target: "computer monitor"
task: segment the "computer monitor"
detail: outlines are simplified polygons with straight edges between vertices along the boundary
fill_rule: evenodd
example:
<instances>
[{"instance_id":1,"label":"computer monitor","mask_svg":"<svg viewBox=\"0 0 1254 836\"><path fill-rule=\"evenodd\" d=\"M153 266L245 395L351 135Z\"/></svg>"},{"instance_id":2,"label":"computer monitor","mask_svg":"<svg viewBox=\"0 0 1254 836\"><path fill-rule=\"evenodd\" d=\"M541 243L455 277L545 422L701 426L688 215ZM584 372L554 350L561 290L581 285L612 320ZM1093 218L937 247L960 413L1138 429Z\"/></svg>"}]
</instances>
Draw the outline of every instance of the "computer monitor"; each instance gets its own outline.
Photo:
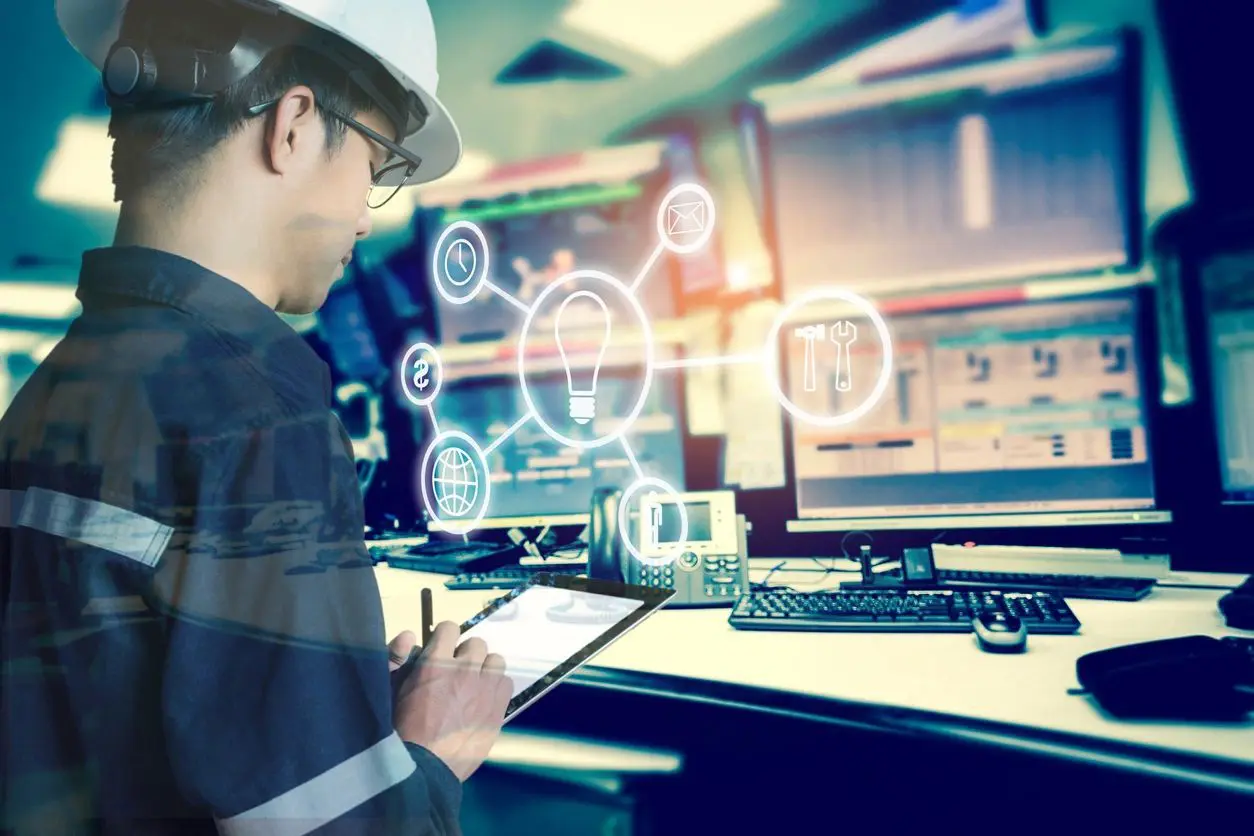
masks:
<instances>
[{"instance_id":1,"label":"computer monitor","mask_svg":"<svg viewBox=\"0 0 1254 836\"><path fill-rule=\"evenodd\" d=\"M551 438L533 421L527 422L487 455L491 478L491 499L480 528L506 528L587 523L593 491L601 487L627 488L637 475L621 444L610 444L586 450L573 449ZM440 431L460 430L486 448L528 411L515 376L451 380L439 396L437 411ZM682 407L677 375L654 377L645 405L625 436L644 474L683 490L685 484ZM641 369L620 367L603 371L598 387L599 401L607 414L626 414L639 394ZM565 408L569 390L564 373L532 374L529 387L538 404L556 413ZM594 425L569 431L593 433Z\"/></svg>"},{"instance_id":2,"label":"computer monitor","mask_svg":"<svg viewBox=\"0 0 1254 836\"><path fill-rule=\"evenodd\" d=\"M1139 76L1134 39L1118 37L1052 50L1019 54L826 89L803 86L758 92L766 123L768 189L784 299L792 299L815 287L836 285L877 295L983 281L1070 274L1119 268L1137 262L1141 237Z\"/></svg>"},{"instance_id":3,"label":"computer monitor","mask_svg":"<svg viewBox=\"0 0 1254 836\"><path fill-rule=\"evenodd\" d=\"M357 278L351 277L333 288L317 315L318 319L317 332L327 346L337 378L374 383L385 368L381 350L367 314L365 304L355 282Z\"/></svg>"},{"instance_id":4,"label":"computer monitor","mask_svg":"<svg viewBox=\"0 0 1254 836\"><path fill-rule=\"evenodd\" d=\"M1221 503L1254 506L1254 384L1254 286L1254 248L1223 252L1203 263L1201 271L1201 293L1204 309L1211 396L1220 467Z\"/></svg>"},{"instance_id":5,"label":"computer monitor","mask_svg":"<svg viewBox=\"0 0 1254 836\"><path fill-rule=\"evenodd\" d=\"M592 269L605 272L630 286L657 247L656 208L664 193L665 179L656 174L621 183L574 186L507 195L436 210L429 226L436 235L447 225L464 219L473 222L483 231L491 259L491 281L528 307L545 287L571 271ZM523 320L517 305L485 288L468 304L452 304L439 295L435 300L441 345L506 342L518 336ZM660 259L648 280L642 284L637 297L653 322L672 319L676 312L674 288L668 274L670 259Z\"/></svg>"},{"instance_id":6,"label":"computer monitor","mask_svg":"<svg viewBox=\"0 0 1254 836\"><path fill-rule=\"evenodd\" d=\"M891 383L874 409L852 425L827 429L793 422L792 441L798 520L789 523L789 531L979 528L1067 525L1170 523L1171 513L1157 509L1149 414L1156 399L1149 337L1152 307L1139 288L1076 298L1027 300L959 309L935 309L892 314L887 318L895 349ZM834 353L819 351L816 391L807 397L827 400L841 397L831 383L839 370ZM782 348L790 391L800 390L802 340L786 340Z\"/></svg>"}]
</instances>

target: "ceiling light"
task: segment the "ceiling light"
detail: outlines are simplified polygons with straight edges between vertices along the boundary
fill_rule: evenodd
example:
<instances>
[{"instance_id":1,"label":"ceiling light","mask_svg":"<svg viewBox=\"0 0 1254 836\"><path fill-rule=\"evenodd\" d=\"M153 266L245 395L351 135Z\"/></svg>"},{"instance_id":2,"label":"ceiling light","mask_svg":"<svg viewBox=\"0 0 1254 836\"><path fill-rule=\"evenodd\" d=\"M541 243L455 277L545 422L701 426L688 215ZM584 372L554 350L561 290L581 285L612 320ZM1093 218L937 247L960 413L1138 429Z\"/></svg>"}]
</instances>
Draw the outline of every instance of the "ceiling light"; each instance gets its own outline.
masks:
<instances>
[{"instance_id":1,"label":"ceiling light","mask_svg":"<svg viewBox=\"0 0 1254 836\"><path fill-rule=\"evenodd\" d=\"M80 307L75 285L58 285L28 282L0 282L0 316L36 319L65 320L77 315Z\"/></svg>"},{"instance_id":2,"label":"ceiling light","mask_svg":"<svg viewBox=\"0 0 1254 836\"><path fill-rule=\"evenodd\" d=\"M780 8L781 0L650 0L574 0L560 18L565 27L618 44L666 65L675 66L724 38Z\"/></svg>"},{"instance_id":3,"label":"ceiling light","mask_svg":"<svg viewBox=\"0 0 1254 836\"><path fill-rule=\"evenodd\" d=\"M95 117L72 117L64 122L59 132L57 144L44 168L36 189L36 196L45 202L94 209L115 209L114 188L111 169L112 141L108 134L108 119Z\"/></svg>"}]
</instances>

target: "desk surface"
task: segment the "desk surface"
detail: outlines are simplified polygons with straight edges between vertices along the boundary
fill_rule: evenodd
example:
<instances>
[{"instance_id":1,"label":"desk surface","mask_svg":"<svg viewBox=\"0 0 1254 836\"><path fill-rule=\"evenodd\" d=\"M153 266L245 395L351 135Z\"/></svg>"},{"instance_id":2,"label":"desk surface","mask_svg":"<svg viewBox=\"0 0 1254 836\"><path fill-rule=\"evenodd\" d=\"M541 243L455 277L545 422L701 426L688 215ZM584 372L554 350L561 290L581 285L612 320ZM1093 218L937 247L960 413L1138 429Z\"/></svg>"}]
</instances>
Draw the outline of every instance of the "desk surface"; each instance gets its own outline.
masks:
<instances>
[{"instance_id":1,"label":"desk surface","mask_svg":"<svg viewBox=\"0 0 1254 836\"><path fill-rule=\"evenodd\" d=\"M728 608L660 611L595 658L597 668L761 688L826 699L1003 724L1012 729L1044 730L1113 743L1146 746L1178 754L1217 758L1231 766L1254 769L1254 720L1239 725L1120 721L1109 718L1088 698L1067 693L1076 686L1075 661L1084 653L1134 642L1185 635L1252 635L1226 628L1216 606L1220 589L1160 588L1139 603L1068 599L1083 626L1079 634L1064 636L1031 635L1025 655L1000 656L980 651L969 634L806 633L737 631L727 623ZM389 636L409 628L419 633L421 589L432 588L436 620L464 621L501 593L492 591L448 591L443 584L448 577L381 567L377 570ZM817 577L777 572L771 579L803 589ZM995 742L996 734L971 732Z\"/></svg>"}]
</instances>

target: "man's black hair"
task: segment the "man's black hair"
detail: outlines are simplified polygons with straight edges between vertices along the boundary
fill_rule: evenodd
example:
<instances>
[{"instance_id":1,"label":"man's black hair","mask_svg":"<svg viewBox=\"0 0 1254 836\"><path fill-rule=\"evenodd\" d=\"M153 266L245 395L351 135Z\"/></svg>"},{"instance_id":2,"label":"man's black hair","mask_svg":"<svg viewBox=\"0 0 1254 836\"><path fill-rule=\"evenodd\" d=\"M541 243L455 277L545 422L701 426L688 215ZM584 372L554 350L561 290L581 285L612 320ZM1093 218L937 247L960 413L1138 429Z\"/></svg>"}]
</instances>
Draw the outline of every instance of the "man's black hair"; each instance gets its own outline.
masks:
<instances>
[{"instance_id":1,"label":"man's black hair","mask_svg":"<svg viewBox=\"0 0 1254 836\"><path fill-rule=\"evenodd\" d=\"M334 156L344 145L348 128L341 120L329 117L328 111L351 116L376 108L378 104L357 85L350 83L344 69L316 52L297 46L282 46L271 51L254 71L210 101L151 109L114 108L109 125L109 134L114 140L112 164L116 201L124 201L147 189L158 189L168 197L194 187L195 179L206 156L243 128L250 119L267 118L248 114L249 107L278 99L294 86L305 85L313 91L317 108L325 125L328 156ZM196 5L195 0L180 0L180 15L204 14L207 26L225 13L251 14L243 10L228 12L220 5ZM145 4L133 1L128 4L123 30L134 24L133 15L145 14Z\"/></svg>"}]
</instances>

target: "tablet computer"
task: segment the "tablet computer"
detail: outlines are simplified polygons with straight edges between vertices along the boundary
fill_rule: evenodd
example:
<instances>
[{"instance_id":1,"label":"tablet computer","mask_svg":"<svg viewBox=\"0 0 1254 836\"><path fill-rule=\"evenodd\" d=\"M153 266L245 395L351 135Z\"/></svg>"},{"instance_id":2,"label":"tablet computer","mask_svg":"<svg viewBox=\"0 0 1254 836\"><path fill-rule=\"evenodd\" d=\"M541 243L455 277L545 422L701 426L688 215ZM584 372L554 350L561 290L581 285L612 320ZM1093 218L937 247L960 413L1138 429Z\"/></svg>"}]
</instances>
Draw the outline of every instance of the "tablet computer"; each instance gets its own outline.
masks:
<instances>
[{"instance_id":1,"label":"tablet computer","mask_svg":"<svg viewBox=\"0 0 1254 836\"><path fill-rule=\"evenodd\" d=\"M489 652L501 655L506 661L506 673L513 681L513 695L506 712L506 722L662 606L676 591L600 579L539 573L501 597L461 626L462 639L477 637L485 640Z\"/></svg>"}]
</instances>

